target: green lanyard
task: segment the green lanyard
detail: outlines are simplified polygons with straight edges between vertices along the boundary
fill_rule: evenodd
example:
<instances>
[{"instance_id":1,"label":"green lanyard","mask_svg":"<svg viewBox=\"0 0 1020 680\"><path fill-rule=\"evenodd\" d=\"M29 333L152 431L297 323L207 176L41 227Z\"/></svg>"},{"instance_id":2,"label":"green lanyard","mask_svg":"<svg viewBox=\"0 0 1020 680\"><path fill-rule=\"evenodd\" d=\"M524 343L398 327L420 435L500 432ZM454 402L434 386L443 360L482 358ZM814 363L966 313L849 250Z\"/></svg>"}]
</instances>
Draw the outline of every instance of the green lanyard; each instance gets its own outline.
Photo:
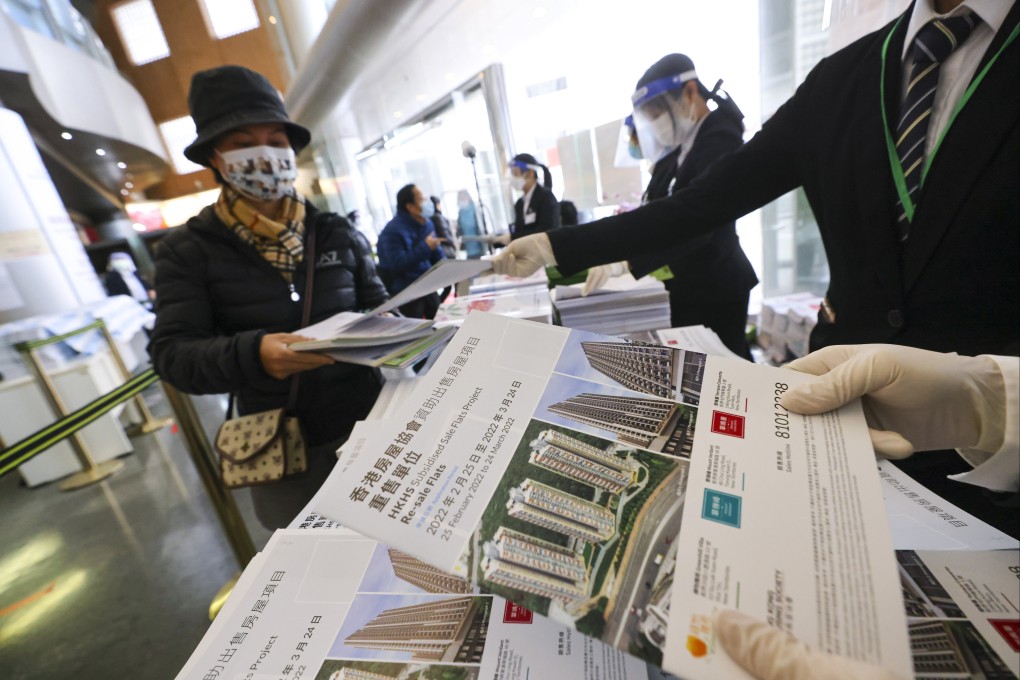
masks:
<instances>
[{"instance_id":1,"label":"green lanyard","mask_svg":"<svg viewBox=\"0 0 1020 680\"><path fill-rule=\"evenodd\" d=\"M886 38L882 48L882 63L880 87L882 116L887 150L894 181L899 198L908 220L912 221L915 210L915 205L907 190L905 178L887 118L885 91L884 87L888 47L892 37L903 19L902 15ZM997 52L970 84L956 105L945 128L940 135L931 153L926 160L922 170L921 183L923 185L933 159L949 129L964 106L969 100L989 70L1003 52L1020 34L1020 25L1017 25Z\"/></svg>"}]
</instances>

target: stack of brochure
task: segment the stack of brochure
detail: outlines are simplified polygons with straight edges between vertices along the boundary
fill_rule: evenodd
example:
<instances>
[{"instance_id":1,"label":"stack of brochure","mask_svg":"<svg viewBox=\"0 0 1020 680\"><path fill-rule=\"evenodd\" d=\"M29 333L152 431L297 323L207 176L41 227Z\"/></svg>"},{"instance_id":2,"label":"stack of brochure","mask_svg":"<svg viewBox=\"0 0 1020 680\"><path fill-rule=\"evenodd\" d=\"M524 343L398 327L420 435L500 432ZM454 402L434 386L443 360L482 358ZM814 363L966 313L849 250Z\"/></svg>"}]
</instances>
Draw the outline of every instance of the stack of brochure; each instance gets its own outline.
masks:
<instances>
[{"instance_id":1,"label":"stack of brochure","mask_svg":"<svg viewBox=\"0 0 1020 680\"><path fill-rule=\"evenodd\" d=\"M489 269L488 263L475 260L442 260L427 271L413 283L383 304L364 314L353 312L343 312L311 326L299 330L295 333L312 339L291 344L290 348L296 351L325 352L338 361L376 367L405 368L443 347L454 331L449 328L434 328L432 320L412 319L385 315L400 306L448 286L473 277Z\"/></svg>"},{"instance_id":2,"label":"stack of brochure","mask_svg":"<svg viewBox=\"0 0 1020 680\"><path fill-rule=\"evenodd\" d=\"M645 277L637 281L627 274L610 280L605 287L595 291L586 297L581 295L583 284L556 287L551 292L554 306L564 327L581 329L608 335L619 335L668 327L670 323L669 294L661 282L650 277Z\"/></svg>"}]
</instances>

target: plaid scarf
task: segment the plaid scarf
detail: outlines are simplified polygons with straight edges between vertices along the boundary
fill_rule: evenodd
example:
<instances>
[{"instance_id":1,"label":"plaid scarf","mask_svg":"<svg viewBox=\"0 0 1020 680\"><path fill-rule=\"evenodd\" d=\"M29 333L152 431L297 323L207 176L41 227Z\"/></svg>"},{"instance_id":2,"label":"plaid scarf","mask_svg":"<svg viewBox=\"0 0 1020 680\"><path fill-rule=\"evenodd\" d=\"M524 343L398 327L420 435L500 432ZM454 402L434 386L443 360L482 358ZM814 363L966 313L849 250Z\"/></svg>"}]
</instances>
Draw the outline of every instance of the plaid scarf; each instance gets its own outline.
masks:
<instances>
[{"instance_id":1,"label":"plaid scarf","mask_svg":"<svg viewBox=\"0 0 1020 680\"><path fill-rule=\"evenodd\" d=\"M284 196L281 209L281 222L272 220L261 214L241 198L239 194L228 186L224 186L214 208L217 217L244 242L254 247L267 262L280 272L286 281L291 282L296 265L301 262L303 255L305 204L297 194Z\"/></svg>"}]
</instances>

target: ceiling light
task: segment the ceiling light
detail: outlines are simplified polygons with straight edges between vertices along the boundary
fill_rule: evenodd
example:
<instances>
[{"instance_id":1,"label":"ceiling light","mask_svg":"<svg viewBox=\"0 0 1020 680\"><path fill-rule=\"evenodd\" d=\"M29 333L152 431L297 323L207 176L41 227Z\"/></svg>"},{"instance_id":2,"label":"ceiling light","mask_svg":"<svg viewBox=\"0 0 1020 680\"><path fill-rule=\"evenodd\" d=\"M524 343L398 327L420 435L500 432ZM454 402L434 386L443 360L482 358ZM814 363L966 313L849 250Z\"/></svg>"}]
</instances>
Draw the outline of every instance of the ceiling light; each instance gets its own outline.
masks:
<instances>
[{"instance_id":1,"label":"ceiling light","mask_svg":"<svg viewBox=\"0 0 1020 680\"><path fill-rule=\"evenodd\" d=\"M126 169L127 166L126 163L122 162L118 162L117 165L118 168L122 169Z\"/></svg>"},{"instance_id":2,"label":"ceiling light","mask_svg":"<svg viewBox=\"0 0 1020 680\"><path fill-rule=\"evenodd\" d=\"M95 151L96 154L100 156L104 156L106 155L106 151L105 150L101 148L97 148Z\"/></svg>"},{"instance_id":3,"label":"ceiling light","mask_svg":"<svg viewBox=\"0 0 1020 680\"><path fill-rule=\"evenodd\" d=\"M278 22L275 16L270 15L268 18L269 23L274 25Z\"/></svg>"},{"instance_id":4,"label":"ceiling light","mask_svg":"<svg viewBox=\"0 0 1020 680\"><path fill-rule=\"evenodd\" d=\"M73 135L70 133L66 131L65 131L61 133L61 137L66 140L69 140L73 139Z\"/></svg>"},{"instance_id":5,"label":"ceiling light","mask_svg":"<svg viewBox=\"0 0 1020 680\"><path fill-rule=\"evenodd\" d=\"M450 72L449 72L445 74L445 79L448 81L453 81L455 77L454 73Z\"/></svg>"},{"instance_id":6,"label":"ceiling light","mask_svg":"<svg viewBox=\"0 0 1020 680\"><path fill-rule=\"evenodd\" d=\"M426 97L424 94L420 93L416 95L416 100L419 101L425 101Z\"/></svg>"},{"instance_id":7,"label":"ceiling light","mask_svg":"<svg viewBox=\"0 0 1020 680\"><path fill-rule=\"evenodd\" d=\"M121 189L120 192L122 195L127 196L129 193L130 192L126 189Z\"/></svg>"},{"instance_id":8,"label":"ceiling light","mask_svg":"<svg viewBox=\"0 0 1020 680\"><path fill-rule=\"evenodd\" d=\"M125 186L127 189L131 189L134 186L132 182L125 182Z\"/></svg>"},{"instance_id":9,"label":"ceiling light","mask_svg":"<svg viewBox=\"0 0 1020 680\"><path fill-rule=\"evenodd\" d=\"M395 118L400 118L404 115L402 111L395 111L393 115L394 115Z\"/></svg>"},{"instance_id":10,"label":"ceiling light","mask_svg":"<svg viewBox=\"0 0 1020 680\"><path fill-rule=\"evenodd\" d=\"M536 7L532 13L532 18L541 18L545 16L547 12L544 7Z\"/></svg>"}]
</instances>

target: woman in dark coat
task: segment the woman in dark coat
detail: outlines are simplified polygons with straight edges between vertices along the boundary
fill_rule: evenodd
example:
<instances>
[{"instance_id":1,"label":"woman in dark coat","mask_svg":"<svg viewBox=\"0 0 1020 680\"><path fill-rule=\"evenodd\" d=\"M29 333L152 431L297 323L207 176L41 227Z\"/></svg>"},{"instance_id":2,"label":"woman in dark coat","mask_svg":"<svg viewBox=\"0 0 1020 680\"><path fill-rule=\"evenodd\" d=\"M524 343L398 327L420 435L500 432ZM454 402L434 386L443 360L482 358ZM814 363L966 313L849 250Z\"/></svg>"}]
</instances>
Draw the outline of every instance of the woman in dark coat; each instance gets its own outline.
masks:
<instances>
[{"instance_id":1,"label":"woman in dark coat","mask_svg":"<svg viewBox=\"0 0 1020 680\"><path fill-rule=\"evenodd\" d=\"M298 340L308 271L314 265L311 324L338 313L375 307L388 297L376 273L368 243L342 216L317 211L292 188L296 172L294 153L309 144L310 132L289 120L277 90L262 76L243 67L227 66L196 73L192 81L189 104L198 135L184 153L190 160L213 169L223 188L217 201L162 240L156 254L157 318L148 348L157 372L174 387L191 394L232 394L241 415L287 406L291 381L300 376L294 413L300 420L308 449L308 472L251 488L257 516L268 529L287 525L314 494L335 463L335 451L357 421L368 415L382 382L375 370L336 362L322 354L292 352L287 345ZM315 251L313 265L304 258L313 238Z\"/></svg>"},{"instance_id":2,"label":"woman in dark coat","mask_svg":"<svg viewBox=\"0 0 1020 680\"><path fill-rule=\"evenodd\" d=\"M517 154L509 163L512 187L524 194L515 204L515 221L511 240L536 233L545 232L560 226L561 220L558 202L552 192L552 179L548 168L540 164L531 154ZM538 184L538 171L543 173L543 184Z\"/></svg>"}]
</instances>

